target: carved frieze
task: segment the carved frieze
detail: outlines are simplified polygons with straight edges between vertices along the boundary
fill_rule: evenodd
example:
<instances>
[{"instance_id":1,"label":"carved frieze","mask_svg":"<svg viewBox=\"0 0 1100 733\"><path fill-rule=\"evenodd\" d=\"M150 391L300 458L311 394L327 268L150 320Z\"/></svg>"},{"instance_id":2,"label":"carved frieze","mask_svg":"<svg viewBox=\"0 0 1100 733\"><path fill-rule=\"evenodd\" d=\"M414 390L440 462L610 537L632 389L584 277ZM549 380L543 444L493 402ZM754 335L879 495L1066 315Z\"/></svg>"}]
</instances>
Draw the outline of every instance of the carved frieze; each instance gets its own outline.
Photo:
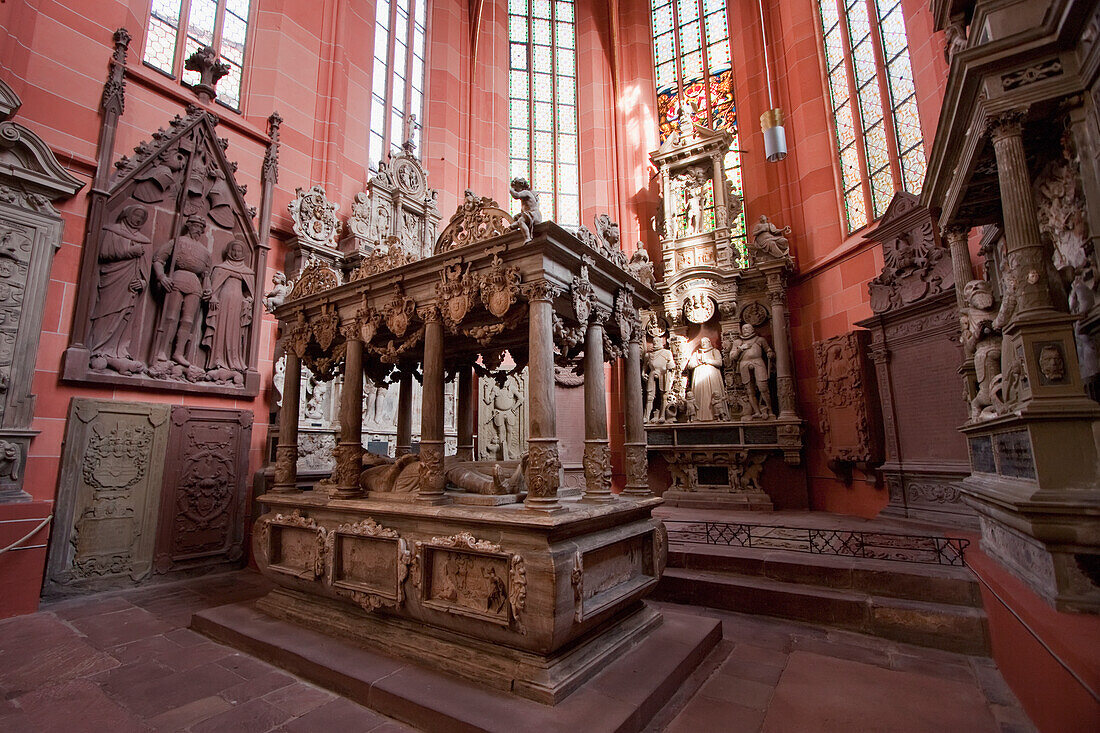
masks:
<instances>
[{"instance_id":1,"label":"carved frieze","mask_svg":"<svg viewBox=\"0 0 1100 733\"><path fill-rule=\"evenodd\" d=\"M256 546L269 570L308 580L316 580L325 574L329 532L311 517L303 517L297 509L288 514L279 513L266 515L258 521Z\"/></svg>"},{"instance_id":2,"label":"carved frieze","mask_svg":"<svg viewBox=\"0 0 1100 733\"><path fill-rule=\"evenodd\" d=\"M244 525L248 492L248 455L251 443L252 410L244 410L175 406L172 410L169 432L169 445L165 467L156 553L156 568L158 572L238 560L243 556Z\"/></svg>"},{"instance_id":3,"label":"carved frieze","mask_svg":"<svg viewBox=\"0 0 1100 733\"><path fill-rule=\"evenodd\" d=\"M123 582L142 580L151 573L167 443L169 406L74 398L70 405L47 572L47 584L57 586L98 584L115 580Z\"/></svg>"},{"instance_id":4,"label":"carved frieze","mask_svg":"<svg viewBox=\"0 0 1100 733\"><path fill-rule=\"evenodd\" d=\"M871 365L867 353L870 340L870 331L857 330L813 344L818 378L819 426L825 445L825 451L831 462L842 464L879 464L884 458L876 388Z\"/></svg>"}]
</instances>

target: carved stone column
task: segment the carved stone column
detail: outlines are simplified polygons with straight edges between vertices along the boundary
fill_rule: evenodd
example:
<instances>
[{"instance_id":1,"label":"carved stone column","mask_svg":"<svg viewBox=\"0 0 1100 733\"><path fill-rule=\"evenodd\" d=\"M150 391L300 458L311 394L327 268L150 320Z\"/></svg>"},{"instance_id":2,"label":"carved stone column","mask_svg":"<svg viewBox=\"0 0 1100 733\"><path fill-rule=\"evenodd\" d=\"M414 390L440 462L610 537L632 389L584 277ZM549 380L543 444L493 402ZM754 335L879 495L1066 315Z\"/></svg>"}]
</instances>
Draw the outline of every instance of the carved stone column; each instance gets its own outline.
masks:
<instances>
[{"instance_id":1,"label":"carved stone column","mask_svg":"<svg viewBox=\"0 0 1100 733\"><path fill-rule=\"evenodd\" d=\"M301 358L294 349L287 347L285 357L285 377L282 404L280 411L280 422L276 456L274 481L272 493L283 493L297 491L298 430L301 375Z\"/></svg>"},{"instance_id":2,"label":"carved stone column","mask_svg":"<svg viewBox=\"0 0 1100 733\"><path fill-rule=\"evenodd\" d=\"M522 291L529 301L529 436L528 440L529 456L526 477L528 495L525 504L528 509L543 511L553 511L561 509L556 491L560 484L561 465L556 434L556 414L554 372L553 315L552 299L557 295L557 289L549 282L542 280L526 284Z\"/></svg>"},{"instance_id":3,"label":"carved stone column","mask_svg":"<svg viewBox=\"0 0 1100 733\"><path fill-rule=\"evenodd\" d=\"M363 345L357 318L344 326L346 342L345 364L339 414L340 426L339 442L334 456L336 464L333 476L336 488L333 495L337 498L351 498L363 494L358 481L362 466L362 415L363 381L362 367Z\"/></svg>"},{"instance_id":4,"label":"carved stone column","mask_svg":"<svg viewBox=\"0 0 1100 733\"><path fill-rule=\"evenodd\" d=\"M1038 223L1038 219L1022 137L1024 114L1023 110L1011 110L989 120L988 128L996 156L1006 244L1006 274L1014 278L1016 291L1016 317L1039 311L1051 311L1052 304Z\"/></svg>"},{"instance_id":5,"label":"carved stone column","mask_svg":"<svg viewBox=\"0 0 1100 733\"><path fill-rule=\"evenodd\" d=\"M424 341L421 422L421 436L419 456L419 487L418 502L434 504L446 503L445 491L446 481L444 474L444 403L443 323L438 308L433 305L419 309L418 314L425 324Z\"/></svg>"},{"instance_id":6,"label":"carved stone column","mask_svg":"<svg viewBox=\"0 0 1100 733\"><path fill-rule=\"evenodd\" d=\"M605 503L614 499L611 489L610 449L608 440L606 394L604 367L604 323L610 314L598 304L593 309L585 335L584 358L584 385L585 433L583 463L586 487L581 501L595 503Z\"/></svg>"},{"instance_id":7,"label":"carved stone column","mask_svg":"<svg viewBox=\"0 0 1100 733\"><path fill-rule=\"evenodd\" d=\"M474 409L473 376L472 367L464 366L459 369L458 376L457 439L457 450L456 455L459 460L474 460L475 456L474 445Z\"/></svg>"},{"instance_id":8,"label":"carved stone column","mask_svg":"<svg viewBox=\"0 0 1100 733\"><path fill-rule=\"evenodd\" d=\"M651 496L648 477L647 445L644 424L641 364L642 342L644 335L640 320L632 323L632 331L629 337L624 371L625 387L625 426L624 459L626 475L626 483L623 494L636 497Z\"/></svg>"},{"instance_id":9,"label":"carved stone column","mask_svg":"<svg viewBox=\"0 0 1100 733\"><path fill-rule=\"evenodd\" d=\"M399 457L411 453L412 396L412 375L407 371L402 370L400 374L396 429L396 445L395 456Z\"/></svg>"},{"instance_id":10,"label":"carved stone column","mask_svg":"<svg viewBox=\"0 0 1100 733\"><path fill-rule=\"evenodd\" d=\"M778 417L784 419L797 417L794 386L791 364L785 290L782 272L775 271L767 274L769 300L771 309L773 344L775 354L779 413Z\"/></svg>"},{"instance_id":11,"label":"carved stone column","mask_svg":"<svg viewBox=\"0 0 1100 733\"><path fill-rule=\"evenodd\" d=\"M961 226L950 226L943 229L943 234L949 247L955 284L956 303L961 309L965 304L963 298L963 290L967 282L975 278L968 246L969 228Z\"/></svg>"}]
</instances>

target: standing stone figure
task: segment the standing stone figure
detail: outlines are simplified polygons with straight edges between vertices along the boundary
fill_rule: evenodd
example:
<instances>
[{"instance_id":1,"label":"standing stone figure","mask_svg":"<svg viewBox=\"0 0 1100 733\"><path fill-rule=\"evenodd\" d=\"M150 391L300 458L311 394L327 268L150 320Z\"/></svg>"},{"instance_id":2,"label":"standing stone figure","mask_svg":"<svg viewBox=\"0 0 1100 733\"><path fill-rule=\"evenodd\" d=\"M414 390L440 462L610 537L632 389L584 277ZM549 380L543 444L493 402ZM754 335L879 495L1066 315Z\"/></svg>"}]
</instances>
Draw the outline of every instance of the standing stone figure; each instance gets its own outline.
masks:
<instances>
[{"instance_id":1,"label":"standing stone figure","mask_svg":"<svg viewBox=\"0 0 1100 733\"><path fill-rule=\"evenodd\" d=\"M689 170L684 186L684 206L683 213L685 217L684 232L682 236L686 236L703 233L704 227L703 217L705 190L707 179L705 172L698 168Z\"/></svg>"},{"instance_id":2,"label":"standing stone figure","mask_svg":"<svg viewBox=\"0 0 1100 733\"><path fill-rule=\"evenodd\" d=\"M772 407L768 381L770 368L774 361L774 352L765 339L756 333L750 324L742 324L740 338L734 339L728 362L736 366L743 385L745 386L754 417L767 419L776 416Z\"/></svg>"},{"instance_id":3,"label":"standing stone figure","mask_svg":"<svg viewBox=\"0 0 1100 733\"><path fill-rule=\"evenodd\" d=\"M140 204L132 204L123 208L115 223L105 227L99 250L99 264L96 302L91 315L91 327L89 339L91 354L90 365L92 369L104 369L108 367L123 374L137 373L145 366L133 357L130 351L132 336L132 316L138 298L148 285L147 256L151 239L141 231L148 218L148 210Z\"/></svg>"},{"instance_id":4,"label":"standing stone figure","mask_svg":"<svg viewBox=\"0 0 1100 733\"><path fill-rule=\"evenodd\" d=\"M208 246L199 238L204 238L206 226L205 219L191 216L185 224L184 233L171 240L158 250L153 262L153 270L158 282L165 292L163 307L157 331L154 363L167 362L172 347L171 359L184 367L192 366L188 356L188 346L194 347L193 329L201 300L208 300L211 294L210 281L211 260Z\"/></svg>"},{"instance_id":5,"label":"standing stone figure","mask_svg":"<svg viewBox=\"0 0 1100 733\"><path fill-rule=\"evenodd\" d=\"M631 257L628 266L628 272L648 287L654 287L655 283L655 279L654 266L644 246L640 243Z\"/></svg>"},{"instance_id":6,"label":"standing stone figure","mask_svg":"<svg viewBox=\"0 0 1100 733\"><path fill-rule=\"evenodd\" d=\"M525 241L531 241L533 227L542 221L542 217L537 194L532 189L527 179L517 178L512 179L509 192L512 198L520 201L521 209L515 220L515 225L523 232Z\"/></svg>"},{"instance_id":7,"label":"standing stone figure","mask_svg":"<svg viewBox=\"0 0 1100 733\"><path fill-rule=\"evenodd\" d=\"M672 352L665 343L663 336L657 336L654 344L648 349L645 357L644 374L646 385L646 399L644 415L648 421L663 423L668 410L670 393L673 379L674 359ZM654 411L657 392L661 394L661 400Z\"/></svg>"},{"instance_id":8,"label":"standing stone figure","mask_svg":"<svg viewBox=\"0 0 1100 733\"><path fill-rule=\"evenodd\" d=\"M212 370L229 370L238 374L232 377L235 382L247 367L247 349L246 338L252 317L254 271L246 262L247 244L239 239L234 239L227 245L223 262L214 267L211 274L211 293L206 321L207 329L203 342L210 350L208 367Z\"/></svg>"},{"instance_id":9,"label":"standing stone figure","mask_svg":"<svg viewBox=\"0 0 1100 733\"><path fill-rule=\"evenodd\" d=\"M702 337L698 348L691 354L686 367L691 370L692 390L697 409L696 418L701 421L712 421L716 418L713 409L713 394L724 394L724 385L721 373L722 357L720 350L715 348L708 337Z\"/></svg>"},{"instance_id":10,"label":"standing stone figure","mask_svg":"<svg viewBox=\"0 0 1100 733\"><path fill-rule=\"evenodd\" d=\"M518 426L518 411L521 401L521 395L518 382L514 374L501 384L494 384L484 397L483 401L490 411L489 424L495 432L500 444L502 460L514 460L519 458L517 453L519 441Z\"/></svg>"},{"instance_id":11,"label":"standing stone figure","mask_svg":"<svg viewBox=\"0 0 1100 733\"><path fill-rule=\"evenodd\" d=\"M993 326L996 315L991 284L983 280L970 280L963 288L964 305L960 311L961 338L965 355L973 356L976 375L977 391L970 403L970 420L975 421L995 416L993 393L995 378L999 376L1001 365L1001 336Z\"/></svg>"},{"instance_id":12,"label":"standing stone figure","mask_svg":"<svg viewBox=\"0 0 1100 733\"><path fill-rule=\"evenodd\" d=\"M760 215L758 222L753 226L752 235L756 255L766 255L768 259L782 259L789 256L789 242L786 236L791 231L789 226L779 228L772 224L765 215Z\"/></svg>"}]
</instances>

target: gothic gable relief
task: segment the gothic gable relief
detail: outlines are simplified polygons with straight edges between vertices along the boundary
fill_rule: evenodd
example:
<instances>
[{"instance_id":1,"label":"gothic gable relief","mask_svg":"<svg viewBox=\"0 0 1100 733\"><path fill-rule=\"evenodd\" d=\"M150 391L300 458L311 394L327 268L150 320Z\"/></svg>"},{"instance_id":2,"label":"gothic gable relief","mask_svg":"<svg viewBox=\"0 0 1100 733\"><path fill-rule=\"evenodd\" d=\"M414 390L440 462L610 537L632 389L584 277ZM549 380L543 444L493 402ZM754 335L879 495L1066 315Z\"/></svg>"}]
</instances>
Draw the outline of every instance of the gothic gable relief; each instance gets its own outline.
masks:
<instances>
[{"instance_id":1,"label":"gothic gable relief","mask_svg":"<svg viewBox=\"0 0 1100 733\"><path fill-rule=\"evenodd\" d=\"M168 433L169 406L76 398L71 401L61 465L61 473L48 559L46 592L64 592L66 587L77 588L123 585L146 578L152 570L154 543Z\"/></svg>"},{"instance_id":2,"label":"gothic gable relief","mask_svg":"<svg viewBox=\"0 0 1100 733\"><path fill-rule=\"evenodd\" d=\"M267 246L261 244L253 223L255 212L244 202L245 189L235 181L236 164L226 159L227 140L216 137L217 117L197 107L190 107L185 117L177 116L136 148L134 156L120 159L105 194L92 200L72 342L65 356L63 377L68 380L253 397L258 391L257 355L260 287Z\"/></svg>"},{"instance_id":3,"label":"gothic gable relief","mask_svg":"<svg viewBox=\"0 0 1100 733\"><path fill-rule=\"evenodd\" d=\"M846 482L851 480L852 468L858 466L866 471L883 462L883 442L874 376L867 354L870 332L859 330L814 343L815 361L818 375L819 425L830 467L843 476Z\"/></svg>"},{"instance_id":4,"label":"gothic gable relief","mask_svg":"<svg viewBox=\"0 0 1100 733\"><path fill-rule=\"evenodd\" d=\"M23 491L24 467L30 443L37 431L31 430L35 397L30 391L53 255L60 245L63 228L61 216L51 202L73 196L84 184L62 168L45 142L29 129L10 119L18 109L21 101L4 82L0 81L0 256L0 503L30 500L30 495Z\"/></svg>"},{"instance_id":5,"label":"gothic gable relief","mask_svg":"<svg viewBox=\"0 0 1100 733\"><path fill-rule=\"evenodd\" d=\"M169 429L169 446L165 465L156 553L156 568L158 572L238 560L242 558L248 481L248 455L253 417L251 410L244 410L173 406Z\"/></svg>"},{"instance_id":6,"label":"gothic gable relief","mask_svg":"<svg viewBox=\"0 0 1100 733\"><path fill-rule=\"evenodd\" d=\"M877 314L895 310L952 289L955 284L950 254L940 241L931 212L920 206L918 197L905 192L898 192L877 227L863 238L881 244L885 266L879 275L870 281L869 286L871 310Z\"/></svg>"}]
</instances>

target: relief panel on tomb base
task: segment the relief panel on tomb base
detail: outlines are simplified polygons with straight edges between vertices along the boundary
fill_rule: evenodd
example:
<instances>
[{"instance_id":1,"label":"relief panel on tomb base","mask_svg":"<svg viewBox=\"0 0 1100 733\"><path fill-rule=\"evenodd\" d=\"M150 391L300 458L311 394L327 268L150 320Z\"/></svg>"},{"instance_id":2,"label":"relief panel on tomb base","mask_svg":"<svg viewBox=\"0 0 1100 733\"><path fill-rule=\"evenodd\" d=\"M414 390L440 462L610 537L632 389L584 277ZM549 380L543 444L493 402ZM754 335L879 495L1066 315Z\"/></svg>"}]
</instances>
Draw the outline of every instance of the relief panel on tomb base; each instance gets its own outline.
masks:
<instances>
[{"instance_id":1,"label":"relief panel on tomb base","mask_svg":"<svg viewBox=\"0 0 1100 733\"><path fill-rule=\"evenodd\" d=\"M134 157L122 157L105 196L92 197L72 341L65 358L62 377L67 380L254 397L260 385L256 368L260 289L267 248L259 242L252 218L256 213L244 201L245 188L235 183L236 164L226 160L227 140L216 137L217 116L193 106L185 117L178 116L135 149Z\"/></svg>"},{"instance_id":2,"label":"relief panel on tomb base","mask_svg":"<svg viewBox=\"0 0 1100 733\"><path fill-rule=\"evenodd\" d=\"M60 471L60 480L48 561L46 591L60 591L65 586L94 586L139 581L151 574L156 523L163 476L163 458L167 447L169 406L76 398L71 401Z\"/></svg>"},{"instance_id":3,"label":"relief panel on tomb base","mask_svg":"<svg viewBox=\"0 0 1100 733\"><path fill-rule=\"evenodd\" d=\"M239 560L243 555L244 516L246 509L248 478L248 456L253 418L252 411L244 410L175 406L172 410L169 431L169 445L165 467L156 555L157 572Z\"/></svg>"}]
</instances>

